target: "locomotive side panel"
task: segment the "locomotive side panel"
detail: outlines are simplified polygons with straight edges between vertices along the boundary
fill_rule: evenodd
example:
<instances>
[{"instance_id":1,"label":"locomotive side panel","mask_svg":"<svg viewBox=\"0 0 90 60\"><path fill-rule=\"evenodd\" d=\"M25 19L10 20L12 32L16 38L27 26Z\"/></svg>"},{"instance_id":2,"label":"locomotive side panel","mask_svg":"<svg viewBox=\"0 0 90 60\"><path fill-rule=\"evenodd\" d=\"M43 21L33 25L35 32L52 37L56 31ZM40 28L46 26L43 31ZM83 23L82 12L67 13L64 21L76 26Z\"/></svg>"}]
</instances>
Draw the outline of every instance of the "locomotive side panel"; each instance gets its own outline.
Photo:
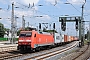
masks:
<instances>
[{"instance_id":1,"label":"locomotive side panel","mask_svg":"<svg viewBox=\"0 0 90 60\"><path fill-rule=\"evenodd\" d=\"M36 43L34 43L34 48L41 46L49 45L54 44L54 39L52 35L41 34L37 34L36 37ZM35 40L34 38L33 40Z\"/></svg>"}]
</instances>

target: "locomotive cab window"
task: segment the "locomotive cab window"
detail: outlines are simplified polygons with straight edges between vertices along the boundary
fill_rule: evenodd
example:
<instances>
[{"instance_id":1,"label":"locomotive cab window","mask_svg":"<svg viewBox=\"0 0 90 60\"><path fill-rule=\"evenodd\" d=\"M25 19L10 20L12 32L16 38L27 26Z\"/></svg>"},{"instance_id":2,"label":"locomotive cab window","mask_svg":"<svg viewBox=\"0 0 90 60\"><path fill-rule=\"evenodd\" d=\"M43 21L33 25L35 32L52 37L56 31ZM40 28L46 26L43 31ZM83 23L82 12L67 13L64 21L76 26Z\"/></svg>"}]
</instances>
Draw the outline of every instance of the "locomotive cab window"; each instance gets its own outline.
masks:
<instances>
[{"instance_id":1,"label":"locomotive cab window","mask_svg":"<svg viewBox=\"0 0 90 60\"><path fill-rule=\"evenodd\" d=\"M31 37L32 35L32 33L30 32L28 33L26 33L26 37Z\"/></svg>"},{"instance_id":2,"label":"locomotive cab window","mask_svg":"<svg viewBox=\"0 0 90 60\"><path fill-rule=\"evenodd\" d=\"M18 36L20 37L25 37L25 34L23 33Z\"/></svg>"}]
</instances>

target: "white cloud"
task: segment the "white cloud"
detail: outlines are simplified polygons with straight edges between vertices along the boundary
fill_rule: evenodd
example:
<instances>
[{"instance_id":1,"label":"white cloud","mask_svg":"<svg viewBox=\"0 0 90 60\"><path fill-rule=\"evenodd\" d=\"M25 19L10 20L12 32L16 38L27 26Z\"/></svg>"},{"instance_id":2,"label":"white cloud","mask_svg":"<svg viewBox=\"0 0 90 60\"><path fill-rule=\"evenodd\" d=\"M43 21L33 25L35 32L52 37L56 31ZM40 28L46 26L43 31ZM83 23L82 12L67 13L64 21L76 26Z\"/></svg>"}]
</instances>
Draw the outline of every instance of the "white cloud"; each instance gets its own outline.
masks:
<instances>
[{"instance_id":1,"label":"white cloud","mask_svg":"<svg viewBox=\"0 0 90 60\"><path fill-rule=\"evenodd\" d=\"M22 15L27 16L33 16L33 12L31 11L23 11L15 10L15 15L19 17L24 16Z\"/></svg>"},{"instance_id":2,"label":"white cloud","mask_svg":"<svg viewBox=\"0 0 90 60\"><path fill-rule=\"evenodd\" d=\"M7 10L3 11L5 10L0 10L0 18L4 19L2 18L7 19L9 17L11 17L11 11L5 11Z\"/></svg>"},{"instance_id":3,"label":"white cloud","mask_svg":"<svg viewBox=\"0 0 90 60\"><path fill-rule=\"evenodd\" d=\"M51 17L47 15L40 15L43 17L37 17L38 19L47 21L51 19Z\"/></svg>"},{"instance_id":4,"label":"white cloud","mask_svg":"<svg viewBox=\"0 0 90 60\"><path fill-rule=\"evenodd\" d=\"M86 1L84 0L66 0L69 2L73 4L82 4Z\"/></svg>"},{"instance_id":5,"label":"white cloud","mask_svg":"<svg viewBox=\"0 0 90 60\"><path fill-rule=\"evenodd\" d=\"M19 2L24 4L29 5L30 2L30 5L33 5L34 2L35 5L38 4L39 0L11 0L11 2Z\"/></svg>"},{"instance_id":6,"label":"white cloud","mask_svg":"<svg viewBox=\"0 0 90 60\"><path fill-rule=\"evenodd\" d=\"M55 0L46 0L46 1L52 3L50 4L55 4Z\"/></svg>"},{"instance_id":7,"label":"white cloud","mask_svg":"<svg viewBox=\"0 0 90 60\"><path fill-rule=\"evenodd\" d=\"M11 1L5 0L0 0L0 2L4 4L7 4Z\"/></svg>"},{"instance_id":8,"label":"white cloud","mask_svg":"<svg viewBox=\"0 0 90 60\"><path fill-rule=\"evenodd\" d=\"M85 3L85 0L66 0L66 2L68 2L72 4L79 5ZM52 4L53 5L57 4L58 5L60 3L65 3L65 1L61 0L46 0L46 2L48 2Z\"/></svg>"},{"instance_id":9,"label":"white cloud","mask_svg":"<svg viewBox=\"0 0 90 60\"><path fill-rule=\"evenodd\" d=\"M38 7L35 5L38 4L39 0L0 0L0 4L1 3L4 5L2 6L0 7L5 8L3 6L7 6L10 5L10 7L9 11L4 11L4 9L0 10L0 17L4 19L1 19L0 22L1 22L6 26L4 27L9 27L7 26L11 27L10 26L11 21L8 21L6 20L8 17L11 18L11 9L10 11L11 7L11 3L14 2L15 5L13 6L18 6L22 8L25 8L23 9L19 9L21 8L16 9L15 7L14 11L14 15L20 18L19 21L20 22L21 22L22 15L31 17L35 14L35 10L38 10ZM34 3L34 7L31 8L33 9L28 9L23 6L24 5L28 6L29 4L30 2L30 6L33 6L33 2ZM19 25L17 26L21 26L21 23L16 23ZM17 4L17 2L18 2L18 3ZM20 3L20 4L19 5L19 3ZM6 9L7 9L7 8L6 7ZM34 12L33 13L33 11L34 11ZM29 21L29 18L28 19ZM10 18L10 20L11 20L11 19Z\"/></svg>"},{"instance_id":10,"label":"white cloud","mask_svg":"<svg viewBox=\"0 0 90 60\"><path fill-rule=\"evenodd\" d=\"M23 0L23 1L25 4L29 4L29 2L32 6L34 2L35 5L36 4L40 1L38 0ZM22 0L21 0L21 1L22 1Z\"/></svg>"},{"instance_id":11,"label":"white cloud","mask_svg":"<svg viewBox=\"0 0 90 60\"><path fill-rule=\"evenodd\" d=\"M60 0L46 0L46 2L48 2L52 4L53 5L55 5L61 2Z\"/></svg>"},{"instance_id":12,"label":"white cloud","mask_svg":"<svg viewBox=\"0 0 90 60\"><path fill-rule=\"evenodd\" d=\"M43 18L46 19L50 20L51 19L50 16L46 15L44 15Z\"/></svg>"},{"instance_id":13,"label":"white cloud","mask_svg":"<svg viewBox=\"0 0 90 60\"><path fill-rule=\"evenodd\" d=\"M31 9L34 10L38 10L38 8L39 7L35 6Z\"/></svg>"},{"instance_id":14,"label":"white cloud","mask_svg":"<svg viewBox=\"0 0 90 60\"><path fill-rule=\"evenodd\" d=\"M8 0L8 2L7 2L5 1L7 0L4 0L2 2L4 3L4 1L7 3L8 3L8 4L5 4L3 5L7 6L9 4L10 5L11 5L12 2L16 3L15 4L15 6L20 6L16 4L18 3L15 2L18 2L24 5L27 5L27 7L29 3L32 4L34 3L35 5L32 9L28 9L26 8L27 9L23 9L17 8L19 9L14 8L14 15L15 15L20 18L16 20L20 22L17 22L18 27L20 27L22 22L22 15L31 17L36 16L33 14L36 14L34 10L38 10L38 6L37 8L36 4L38 4L39 0ZM10 11L6 11L0 10L0 17L5 18L9 18L7 17L11 18L11 6L9 10ZM39 17L35 18L37 21L37 19L42 20L47 22L52 19L51 18L51 17L47 15L41 15L44 16L39 18ZM9 27L10 29L11 25L11 21L8 21L4 19L3 18L1 22L6 26L4 27ZM28 21L31 19L26 17L25 16L25 20ZM20 8L24 8L23 6ZM0 0L0 2L2 1ZM2 5L2 7L3 7L3 6ZM33 11L34 11L34 12L33 13ZM11 20L11 19L10 18L10 20Z\"/></svg>"}]
</instances>

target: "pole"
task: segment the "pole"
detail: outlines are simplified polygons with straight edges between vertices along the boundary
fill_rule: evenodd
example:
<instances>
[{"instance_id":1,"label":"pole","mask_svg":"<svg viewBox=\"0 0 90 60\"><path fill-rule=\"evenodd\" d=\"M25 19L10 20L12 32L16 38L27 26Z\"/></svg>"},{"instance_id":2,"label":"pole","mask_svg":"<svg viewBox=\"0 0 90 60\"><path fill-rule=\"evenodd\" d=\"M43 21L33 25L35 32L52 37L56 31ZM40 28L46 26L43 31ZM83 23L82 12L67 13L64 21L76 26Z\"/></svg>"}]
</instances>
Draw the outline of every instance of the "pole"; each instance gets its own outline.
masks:
<instances>
[{"instance_id":1,"label":"pole","mask_svg":"<svg viewBox=\"0 0 90 60\"><path fill-rule=\"evenodd\" d=\"M12 4L12 15L11 19L12 17L11 22L11 38L10 43L14 44L12 43L14 43L13 38L14 40L14 31L13 33L14 29L13 30L14 26L14 1Z\"/></svg>"},{"instance_id":2,"label":"pole","mask_svg":"<svg viewBox=\"0 0 90 60\"><path fill-rule=\"evenodd\" d=\"M49 25L50 27L50 31L51 29L51 24Z\"/></svg>"},{"instance_id":3,"label":"pole","mask_svg":"<svg viewBox=\"0 0 90 60\"><path fill-rule=\"evenodd\" d=\"M80 39L79 43L79 47L81 47L81 40L82 42L81 37L81 19L79 17L79 41Z\"/></svg>"},{"instance_id":4,"label":"pole","mask_svg":"<svg viewBox=\"0 0 90 60\"><path fill-rule=\"evenodd\" d=\"M28 23L28 28L29 26L29 21Z\"/></svg>"},{"instance_id":5,"label":"pole","mask_svg":"<svg viewBox=\"0 0 90 60\"><path fill-rule=\"evenodd\" d=\"M83 19L83 11L84 5L82 5L82 11L81 20L81 40L80 38L81 42L81 46L85 45L84 44L84 40L83 42L84 38L84 30L83 32L84 28L83 30L84 26L83 24L85 23L83 21L82 23Z\"/></svg>"},{"instance_id":6,"label":"pole","mask_svg":"<svg viewBox=\"0 0 90 60\"><path fill-rule=\"evenodd\" d=\"M24 14L22 17L22 29L25 30L25 25Z\"/></svg>"},{"instance_id":7,"label":"pole","mask_svg":"<svg viewBox=\"0 0 90 60\"><path fill-rule=\"evenodd\" d=\"M15 17L15 37L17 37L17 18L20 18L16 16Z\"/></svg>"},{"instance_id":8,"label":"pole","mask_svg":"<svg viewBox=\"0 0 90 60\"><path fill-rule=\"evenodd\" d=\"M90 20L89 22L89 43L90 41Z\"/></svg>"},{"instance_id":9,"label":"pole","mask_svg":"<svg viewBox=\"0 0 90 60\"><path fill-rule=\"evenodd\" d=\"M81 19L81 45L84 46L84 39L85 41L84 34L85 34L84 31L85 23L83 22L82 21L84 21L83 15L84 13L83 12L85 3L86 3L86 0L85 1L85 2L82 6L82 10Z\"/></svg>"}]
</instances>

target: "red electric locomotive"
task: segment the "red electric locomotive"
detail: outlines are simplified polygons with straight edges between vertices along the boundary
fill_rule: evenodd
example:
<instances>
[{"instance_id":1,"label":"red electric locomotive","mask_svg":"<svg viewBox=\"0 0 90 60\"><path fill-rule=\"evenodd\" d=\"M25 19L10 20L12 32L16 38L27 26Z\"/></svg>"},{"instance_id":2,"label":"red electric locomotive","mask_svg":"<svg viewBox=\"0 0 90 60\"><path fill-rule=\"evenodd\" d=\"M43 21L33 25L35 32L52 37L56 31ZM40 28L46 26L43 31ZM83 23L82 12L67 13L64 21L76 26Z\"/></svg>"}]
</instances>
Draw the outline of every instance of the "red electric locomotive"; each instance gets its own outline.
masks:
<instances>
[{"instance_id":1,"label":"red electric locomotive","mask_svg":"<svg viewBox=\"0 0 90 60\"><path fill-rule=\"evenodd\" d=\"M52 45L54 44L54 40L53 35L52 35L49 33L40 33L34 30L30 31L21 31L20 34L18 42L18 50L26 50L30 49L33 50L38 49L43 46Z\"/></svg>"}]
</instances>

